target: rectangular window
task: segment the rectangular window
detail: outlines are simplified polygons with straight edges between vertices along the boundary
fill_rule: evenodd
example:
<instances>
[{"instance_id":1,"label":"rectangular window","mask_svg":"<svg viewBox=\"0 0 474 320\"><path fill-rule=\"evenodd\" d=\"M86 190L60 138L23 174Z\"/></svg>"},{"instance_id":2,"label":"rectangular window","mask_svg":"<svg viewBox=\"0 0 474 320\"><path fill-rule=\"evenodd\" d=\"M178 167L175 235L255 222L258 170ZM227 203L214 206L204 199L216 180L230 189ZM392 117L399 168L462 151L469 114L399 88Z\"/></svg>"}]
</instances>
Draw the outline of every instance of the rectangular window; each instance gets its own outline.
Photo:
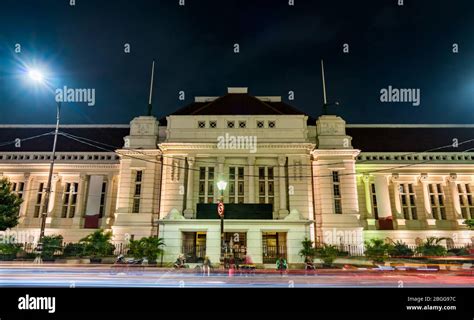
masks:
<instances>
[{"instance_id":1,"label":"rectangular window","mask_svg":"<svg viewBox=\"0 0 474 320\"><path fill-rule=\"evenodd\" d=\"M132 209L132 213L139 213L140 211L141 193L142 189L143 171L139 170L141 171L135 171L135 183L133 196Z\"/></svg>"},{"instance_id":2,"label":"rectangular window","mask_svg":"<svg viewBox=\"0 0 474 320\"><path fill-rule=\"evenodd\" d=\"M378 215L377 202L375 185L376 184L372 183L370 185L370 193L373 211L374 217L376 219L378 219Z\"/></svg>"},{"instance_id":3,"label":"rectangular window","mask_svg":"<svg viewBox=\"0 0 474 320\"><path fill-rule=\"evenodd\" d=\"M259 203L263 204L267 203L270 204L274 203L274 167L259 167Z\"/></svg>"},{"instance_id":4,"label":"rectangular window","mask_svg":"<svg viewBox=\"0 0 474 320\"><path fill-rule=\"evenodd\" d=\"M105 211L106 194L107 188L107 182L103 182L102 185L101 193L100 198L99 216L99 218L103 218Z\"/></svg>"},{"instance_id":5,"label":"rectangular window","mask_svg":"<svg viewBox=\"0 0 474 320\"><path fill-rule=\"evenodd\" d=\"M431 208L433 217L438 220L446 220L446 215L445 200L442 185L440 184L429 184L429 195Z\"/></svg>"},{"instance_id":6,"label":"rectangular window","mask_svg":"<svg viewBox=\"0 0 474 320\"><path fill-rule=\"evenodd\" d=\"M399 189L400 187L400 197L404 219L409 220L417 220L416 197L416 193L415 195L413 184L400 184Z\"/></svg>"},{"instance_id":7,"label":"rectangular window","mask_svg":"<svg viewBox=\"0 0 474 320\"><path fill-rule=\"evenodd\" d=\"M214 203L214 167L199 167L199 203Z\"/></svg>"},{"instance_id":8,"label":"rectangular window","mask_svg":"<svg viewBox=\"0 0 474 320\"><path fill-rule=\"evenodd\" d=\"M465 219L474 219L474 210L473 195L472 190L469 184L458 184L459 199L461 208L462 217Z\"/></svg>"},{"instance_id":9,"label":"rectangular window","mask_svg":"<svg viewBox=\"0 0 474 320\"><path fill-rule=\"evenodd\" d=\"M77 201L78 187L78 183L66 183L65 186L63 196L63 201L61 217L64 218L73 218L75 214Z\"/></svg>"},{"instance_id":10,"label":"rectangular window","mask_svg":"<svg viewBox=\"0 0 474 320\"><path fill-rule=\"evenodd\" d=\"M206 255L206 232L182 232L182 249L181 251L184 255L187 263L202 263Z\"/></svg>"},{"instance_id":11,"label":"rectangular window","mask_svg":"<svg viewBox=\"0 0 474 320\"><path fill-rule=\"evenodd\" d=\"M280 257L287 258L287 232L263 232L262 235L263 263L274 263Z\"/></svg>"},{"instance_id":12,"label":"rectangular window","mask_svg":"<svg viewBox=\"0 0 474 320\"><path fill-rule=\"evenodd\" d=\"M244 167L229 167L229 203L244 203Z\"/></svg>"},{"instance_id":13,"label":"rectangular window","mask_svg":"<svg viewBox=\"0 0 474 320\"><path fill-rule=\"evenodd\" d=\"M24 182L16 182L12 183L12 191L15 192L20 199L23 198L24 188Z\"/></svg>"},{"instance_id":14,"label":"rectangular window","mask_svg":"<svg viewBox=\"0 0 474 320\"><path fill-rule=\"evenodd\" d=\"M45 208L44 202L45 192L45 188L44 183L39 183L38 191L36 199L35 206L34 217L37 218L44 212Z\"/></svg>"},{"instance_id":15,"label":"rectangular window","mask_svg":"<svg viewBox=\"0 0 474 320\"><path fill-rule=\"evenodd\" d=\"M341 196L340 189L340 183L339 174L337 171L333 171L332 174L333 189L334 205L334 210L335 214L342 214Z\"/></svg>"}]
</instances>

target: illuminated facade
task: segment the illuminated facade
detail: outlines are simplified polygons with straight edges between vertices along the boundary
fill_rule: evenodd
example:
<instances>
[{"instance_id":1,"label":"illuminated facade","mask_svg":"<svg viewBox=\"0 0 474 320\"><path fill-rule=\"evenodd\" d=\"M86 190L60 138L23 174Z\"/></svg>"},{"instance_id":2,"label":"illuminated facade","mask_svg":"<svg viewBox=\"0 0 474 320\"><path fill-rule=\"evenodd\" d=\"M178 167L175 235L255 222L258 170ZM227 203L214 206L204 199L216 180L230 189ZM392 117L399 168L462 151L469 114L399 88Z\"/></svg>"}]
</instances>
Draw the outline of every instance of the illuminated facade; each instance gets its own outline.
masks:
<instances>
[{"instance_id":1,"label":"illuminated facade","mask_svg":"<svg viewBox=\"0 0 474 320\"><path fill-rule=\"evenodd\" d=\"M218 262L220 253L220 222L215 206L220 196L216 185L219 180L228 181L224 195L225 211L225 235L227 250L237 258L248 256L257 264L273 263L278 256L286 256L290 263L303 262L298 253L305 237L321 242L337 244L354 254L362 253L364 239L375 238L400 240L412 245L430 236L446 237L448 246L471 245L474 234L462 222L474 216L474 153L462 151L473 147L473 126L437 125L347 125L340 117L328 115L313 119L283 102L280 97L252 97L245 88L229 88L228 94L221 97L196 97L195 102L160 120L150 116L137 117L128 125L91 126L71 125L60 128L70 136L60 136L50 203L44 204L44 189L46 185L52 136L45 136L0 148L0 175L8 177L24 200L20 212L20 224L14 231L27 237L38 234L42 209L48 207L47 234L62 234L66 241L76 241L98 228L111 229L117 243L152 235L163 237L166 244L164 261L174 261L179 253L185 253L191 262L207 256ZM5 126L0 127L1 141L34 136L53 130L44 126Z\"/></svg>"}]
</instances>

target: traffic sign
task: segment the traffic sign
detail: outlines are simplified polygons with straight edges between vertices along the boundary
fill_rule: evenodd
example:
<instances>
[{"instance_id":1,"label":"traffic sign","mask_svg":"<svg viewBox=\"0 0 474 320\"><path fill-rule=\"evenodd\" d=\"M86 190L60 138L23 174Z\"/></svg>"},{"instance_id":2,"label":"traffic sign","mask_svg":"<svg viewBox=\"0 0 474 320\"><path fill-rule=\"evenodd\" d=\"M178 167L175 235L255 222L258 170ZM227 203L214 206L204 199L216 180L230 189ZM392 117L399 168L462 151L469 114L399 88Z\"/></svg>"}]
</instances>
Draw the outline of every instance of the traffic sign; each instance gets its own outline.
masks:
<instances>
[{"instance_id":1,"label":"traffic sign","mask_svg":"<svg viewBox=\"0 0 474 320\"><path fill-rule=\"evenodd\" d=\"M224 215L224 204L221 200L218 204L217 210L220 217L223 217Z\"/></svg>"}]
</instances>

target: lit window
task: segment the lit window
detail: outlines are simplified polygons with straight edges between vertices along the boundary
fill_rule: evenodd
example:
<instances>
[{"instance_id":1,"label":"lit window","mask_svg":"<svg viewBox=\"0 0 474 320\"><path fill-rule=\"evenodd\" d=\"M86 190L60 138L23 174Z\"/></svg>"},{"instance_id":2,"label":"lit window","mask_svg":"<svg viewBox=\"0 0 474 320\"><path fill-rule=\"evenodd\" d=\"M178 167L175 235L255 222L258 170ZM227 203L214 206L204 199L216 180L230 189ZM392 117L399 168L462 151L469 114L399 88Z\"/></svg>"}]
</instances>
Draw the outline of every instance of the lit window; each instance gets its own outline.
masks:
<instances>
[{"instance_id":1,"label":"lit window","mask_svg":"<svg viewBox=\"0 0 474 320\"><path fill-rule=\"evenodd\" d=\"M274 204L274 171L273 167L259 167L259 203L267 203Z\"/></svg>"},{"instance_id":2,"label":"lit window","mask_svg":"<svg viewBox=\"0 0 474 320\"><path fill-rule=\"evenodd\" d=\"M63 197L63 203L61 217L64 218L73 218L75 214L77 201L78 187L78 183L66 183L65 186Z\"/></svg>"},{"instance_id":3,"label":"lit window","mask_svg":"<svg viewBox=\"0 0 474 320\"><path fill-rule=\"evenodd\" d=\"M214 203L214 167L199 167L199 203Z\"/></svg>"},{"instance_id":4,"label":"lit window","mask_svg":"<svg viewBox=\"0 0 474 320\"><path fill-rule=\"evenodd\" d=\"M333 171L332 174L333 187L334 205L334 212L337 214L342 214L341 196L340 189L339 173L337 171Z\"/></svg>"},{"instance_id":5,"label":"lit window","mask_svg":"<svg viewBox=\"0 0 474 320\"><path fill-rule=\"evenodd\" d=\"M140 209L141 192L143 175L143 171L136 171L135 174L135 186L133 195L132 212L133 213L139 213Z\"/></svg>"},{"instance_id":6,"label":"lit window","mask_svg":"<svg viewBox=\"0 0 474 320\"><path fill-rule=\"evenodd\" d=\"M416 197L415 190L414 192L413 184L400 184L399 189L400 193L400 197L404 219L409 220L417 220Z\"/></svg>"},{"instance_id":7,"label":"lit window","mask_svg":"<svg viewBox=\"0 0 474 320\"><path fill-rule=\"evenodd\" d=\"M433 217L438 220L446 220L446 215L445 200L443 191L442 186L441 184L429 184L429 195L432 212Z\"/></svg>"},{"instance_id":8,"label":"lit window","mask_svg":"<svg viewBox=\"0 0 474 320\"><path fill-rule=\"evenodd\" d=\"M460 203L462 216L463 218L468 220L470 219L474 219L474 209L473 196L472 190L469 184L458 184L459 199Z\"/></svg>"}]
</instances>

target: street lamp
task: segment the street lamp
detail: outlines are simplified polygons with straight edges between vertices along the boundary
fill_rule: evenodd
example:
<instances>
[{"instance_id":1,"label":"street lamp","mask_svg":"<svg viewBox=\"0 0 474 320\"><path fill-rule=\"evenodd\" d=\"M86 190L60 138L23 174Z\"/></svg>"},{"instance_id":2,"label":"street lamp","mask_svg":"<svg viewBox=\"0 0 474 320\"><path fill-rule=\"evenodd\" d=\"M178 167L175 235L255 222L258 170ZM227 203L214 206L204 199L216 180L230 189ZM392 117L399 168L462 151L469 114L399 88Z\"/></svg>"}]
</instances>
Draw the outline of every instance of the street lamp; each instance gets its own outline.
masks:
<instances>
[{"instance_id":1,"label":"street lamp","mask_svg":"<svg viewBox=\"0 0 474 320\"><path fill-rule=\"evenodd\" d=\"M220 180L217 184L218 189L220 192L220 200L218 206L218 211L220 218L221 222L220 226L221 240L221 250L220 260L221 264L225 269L225 257L224 248L225 244L224 229L224 190L226 189L227 183L226 181L222 180Z\"/></svg>"},{"instance_id":2,"label":"street lamp","mask_svg":"<svg viewBox=\"0 0 474 320\"><path fill-rule=\"evenodd\" d=\"M47 184L45 192L45 196L43 210L41 214L41 221L39 241L38 240L37 250L40 254L36 257L35 262L40 264L42 261L41 256L41 252L43 248L43 241L45 230L46 221L49 202L51 191L52 180L55 158L57 139L59 127L60 117L61 103L57 100L57 107L56 124L54 136L53 146ZM30 69L28 72L29 77L34 81L39 84L46 84L45 78L43 74L40 70L34 69Z\"/></svg>"}]
</instances>

